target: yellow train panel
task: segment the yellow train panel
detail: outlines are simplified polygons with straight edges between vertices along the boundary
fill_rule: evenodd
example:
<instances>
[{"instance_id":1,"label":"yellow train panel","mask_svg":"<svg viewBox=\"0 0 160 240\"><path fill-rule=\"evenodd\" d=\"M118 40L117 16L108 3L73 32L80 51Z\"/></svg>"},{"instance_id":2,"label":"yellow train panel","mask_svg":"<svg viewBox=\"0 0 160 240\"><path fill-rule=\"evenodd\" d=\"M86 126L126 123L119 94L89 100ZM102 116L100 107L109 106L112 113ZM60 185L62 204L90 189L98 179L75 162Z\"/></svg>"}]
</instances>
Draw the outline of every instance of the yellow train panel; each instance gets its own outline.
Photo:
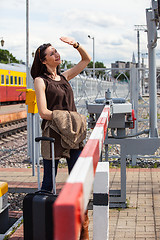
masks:
<instances>
[{"instance_id":1,"label":"yellow train panel","mask_svg":"<svg viewBox=\"0 0 160 240\"><path fill-rule=\"evenodd\" d=\"M26 74L25 72L11 71L13 70L0 69L0 86L11 86L15 87L20 86L26 87Z\"/></svg>"}]
</instances>

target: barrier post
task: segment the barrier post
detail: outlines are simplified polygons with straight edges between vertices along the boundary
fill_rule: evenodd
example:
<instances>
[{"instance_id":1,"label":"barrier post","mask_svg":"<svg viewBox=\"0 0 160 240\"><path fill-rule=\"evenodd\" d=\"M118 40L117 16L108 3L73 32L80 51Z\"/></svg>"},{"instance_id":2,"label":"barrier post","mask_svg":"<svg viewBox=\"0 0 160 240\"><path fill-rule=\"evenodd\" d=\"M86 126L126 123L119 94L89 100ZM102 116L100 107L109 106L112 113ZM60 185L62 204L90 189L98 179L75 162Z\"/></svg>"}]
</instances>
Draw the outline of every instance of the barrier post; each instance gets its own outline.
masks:
<instances>
[{"instance_id":1,"label":"barrier post","mask_svg":"<svg viewBox=\"0 0 160 240\"><path fill-rule=\"evenodd\" d=\"M94 181L93 194L93 240L100 240L98 239L104 240L108 240L109 238L109 162L99 162L97 167Z\"/></svg>"}]
</instances>

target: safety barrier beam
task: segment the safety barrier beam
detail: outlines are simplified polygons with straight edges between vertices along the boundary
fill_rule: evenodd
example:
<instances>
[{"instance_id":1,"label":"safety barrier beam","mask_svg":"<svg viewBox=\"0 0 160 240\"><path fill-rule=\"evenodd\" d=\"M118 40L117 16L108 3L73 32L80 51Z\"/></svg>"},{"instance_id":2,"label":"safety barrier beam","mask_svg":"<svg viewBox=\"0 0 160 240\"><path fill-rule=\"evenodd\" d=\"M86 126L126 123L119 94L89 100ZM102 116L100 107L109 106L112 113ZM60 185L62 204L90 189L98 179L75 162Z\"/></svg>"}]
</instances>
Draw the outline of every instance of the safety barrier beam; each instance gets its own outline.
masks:
<instances>
[{"instance_id":1,"label":"safety barrier beam","mask_svg":"<svg viewBox=\"0 0 160 240\"><path fill-rule=\"evenodd\" d=\"M103 110L93 130L91 135L77 161L72 171L58 197L54 204L53 212L54 216L54 234L55 240L74 240L78 239L79 234L85 211L86 211L93 183L97 165L100 157L103 145L104 140L106 135L109 121L110 117L110 106L106 105Z\"/></svg>"}]
</instances>

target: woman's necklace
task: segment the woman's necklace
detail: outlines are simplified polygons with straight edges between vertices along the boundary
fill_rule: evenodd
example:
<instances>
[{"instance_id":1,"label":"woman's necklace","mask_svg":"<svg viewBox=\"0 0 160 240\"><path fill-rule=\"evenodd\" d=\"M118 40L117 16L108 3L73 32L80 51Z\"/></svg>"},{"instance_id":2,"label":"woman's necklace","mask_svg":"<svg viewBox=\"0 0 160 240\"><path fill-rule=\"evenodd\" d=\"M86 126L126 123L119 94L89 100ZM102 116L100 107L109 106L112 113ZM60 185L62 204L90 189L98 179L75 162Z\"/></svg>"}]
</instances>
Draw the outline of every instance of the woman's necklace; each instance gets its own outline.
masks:
<instances>
[{"instance_id":1,"label":"woman's necklace","mask_svg":"<svg viewBox=\"0 0 160 240\"><path fill-rule=\"evenodd\" d=\"M54 80L56 79L56 75L53 73L49 76Z\"/></svg>"},{"instance_id":2,"label":"woman's necklace","mask_svg":"<svg viewBox=\"0 0 160 240\"><path fill-rule=\"evenodd\" d=\"M56 81L60 81L60 76L59 75L55 75L54 73L49 75L46 74L50 79Z\"/></svg>"}]
</instances>

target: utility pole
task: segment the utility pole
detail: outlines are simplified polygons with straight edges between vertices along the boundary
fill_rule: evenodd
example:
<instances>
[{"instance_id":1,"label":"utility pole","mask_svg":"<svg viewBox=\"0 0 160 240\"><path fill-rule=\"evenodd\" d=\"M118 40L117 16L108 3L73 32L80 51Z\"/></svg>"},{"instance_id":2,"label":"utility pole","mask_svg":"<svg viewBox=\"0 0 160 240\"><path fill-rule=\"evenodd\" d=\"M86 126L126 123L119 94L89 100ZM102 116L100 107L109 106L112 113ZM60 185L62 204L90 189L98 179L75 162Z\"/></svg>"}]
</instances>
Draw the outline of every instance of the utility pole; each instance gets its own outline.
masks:
<instances>
[{"instance_id":1,"label":"utility pole","mask_svg":"<svg viewBox=\"0 0 160 240\"><path fill-rule=\"evenodd\" d=\"M159 30L159 15L160 1L158 1L152 0L152 8L146 9L147 31L148 41L148 46L147 44L148 49L149 71L149 104L150 128L150 137L156 137L158 136L157 123L157 90L156 65L156 49L158 36L157 31L158 28Z\"/></svg>"},{"instance_id":2,"label":"utility pole","mask_svg":"<svg viewBox=\"0 0 160 240\"><path fill-rule=\"evenodd\" d=\"M134 25L135 27L136 32L137 30L137 45L138 59L138 68L142 67L141 66L140 53L140 31L147 32L147 26L145 25ZM140 95L140 71L138 71L138 76L139 90L139 97Z\"/></svg>"},{"instance_id":3,"label":"utility pole","mask_svg":"<svg viewBox=\"0 0 160 240\"><path fill-rule=\"evenodd\" d=\"M26 87L27 89L30 88L29 73L29 0L26 0ZM32 148L31 127L32 122L31 121L31 115L32 114L28 113L28 105L27 108L27 149L28 155L32 161L31 157L32 155Z\"/></svg>"},{"instance_id":4,"label":"utility pole","mask_svg":"<svg viewBox=\"0 0 160 240\"><path fill-rule=\"evenodd\" d=\"M26 83L28 89L29 87L29 0L26 0Z\"/></svg>"},{"instance_id":5,"label":"utility pole","mask_svg":"<svg viewBox=\"0 0 160 240\"><path fill-rule=\"evenodd\" d=\"M136 32L137 30L137 48L138 52L137 50L138 54L138 69L140 66L140 32L139 34L140 31L147 32L147 28L146 25L134 25L135 27Z\"/></svg>"}]
</instances>

